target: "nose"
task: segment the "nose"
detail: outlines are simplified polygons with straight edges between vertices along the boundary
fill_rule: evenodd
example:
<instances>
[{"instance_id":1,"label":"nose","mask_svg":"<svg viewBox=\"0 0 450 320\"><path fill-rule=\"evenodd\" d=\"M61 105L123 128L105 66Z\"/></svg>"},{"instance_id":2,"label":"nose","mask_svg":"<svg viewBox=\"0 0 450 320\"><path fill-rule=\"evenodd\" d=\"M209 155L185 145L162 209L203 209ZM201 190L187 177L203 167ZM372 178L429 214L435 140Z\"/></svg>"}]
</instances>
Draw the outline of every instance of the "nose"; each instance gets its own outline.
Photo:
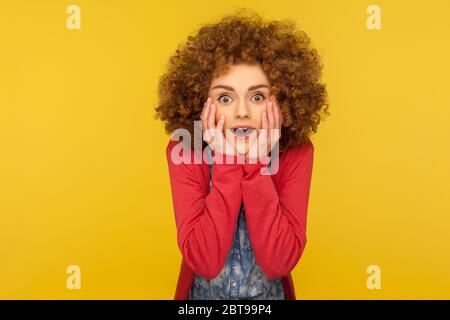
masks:
<instances>
[{"instance_id":1,"label":"nose","mask_svg":"<svg viewBox=\"0 0 450 320\"><path fill-rule=\"evenodd\" d=\"M246 100L242 101L244 102L240 101L237 104L236 117L239 118L249 118L250 114L249 113L249 107L245 101Z\"/></svg>"}]
</instances>

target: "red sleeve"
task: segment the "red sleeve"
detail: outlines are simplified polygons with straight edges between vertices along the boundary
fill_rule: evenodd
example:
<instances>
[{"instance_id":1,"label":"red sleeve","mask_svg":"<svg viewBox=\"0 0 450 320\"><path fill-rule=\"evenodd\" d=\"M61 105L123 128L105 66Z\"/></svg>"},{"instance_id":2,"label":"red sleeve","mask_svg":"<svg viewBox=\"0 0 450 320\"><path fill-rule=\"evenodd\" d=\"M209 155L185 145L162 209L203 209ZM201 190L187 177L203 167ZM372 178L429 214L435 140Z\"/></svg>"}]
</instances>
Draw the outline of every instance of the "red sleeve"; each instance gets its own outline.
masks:
<instances>
[{"instance_id":1,"label":"red sleeve","mask_svg":"<svg viewBox=\"0 0 450 320\"><path fill-rule=\"evenodd\" d=\"M193 271L207 279L213 279L219 274L224 265L233 240L234 230L240 211L242 200L241 182L244 175L242 164L232 163L213 164L212 168L213 182L211 192L209 192L209 179L206 186L202 176L201 167L208 164L183 164L175 164L172 160L171 155L173 148L179 142L171 141L166 150L176 224L178 245L186 262Z\"/></svg>"},{"instance_id":2,"label":"red sleeve","mask_svg":"<svg viewBox=\"0 0 450 320\"><path fill-rule=\"evenodd\" d=\"M277 191L271 176L260 174L261 163L244 165L245 175L242 182L242 190L249 235L256 260L268 278L273 279L285 276L294 268L301 256L306 244L306 220L313 161L314 147L310 140L308 143L300 147L293 148L283 161L283 173L280 184L280 190Z\"/></svg>"}]
</instances>

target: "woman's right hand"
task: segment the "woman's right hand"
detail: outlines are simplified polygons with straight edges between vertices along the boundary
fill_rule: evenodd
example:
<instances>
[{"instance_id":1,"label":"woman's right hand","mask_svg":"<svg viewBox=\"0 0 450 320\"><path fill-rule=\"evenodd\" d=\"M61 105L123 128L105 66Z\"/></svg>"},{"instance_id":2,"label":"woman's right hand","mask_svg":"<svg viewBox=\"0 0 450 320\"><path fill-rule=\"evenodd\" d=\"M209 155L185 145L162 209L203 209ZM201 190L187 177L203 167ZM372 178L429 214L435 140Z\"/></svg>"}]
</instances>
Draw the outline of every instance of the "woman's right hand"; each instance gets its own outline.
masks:
<instances>
[{"instance_id":1,"label":"woman's right hand","mask_svg":"<svg viewBox=\"0 0 450 320\"><path fill-rule=\"evenodd\" d=\"M202 122L203 140L210 146L211 150L217 153L225 154L233 156L235 154L233 146L226 140L223 134L223 130L225 123L225 116L223 113L216 124L215 118L216 120L217 107L213 103L211 98L208 98L203 107L200 118Z\"/></svg>"}]
</instances>

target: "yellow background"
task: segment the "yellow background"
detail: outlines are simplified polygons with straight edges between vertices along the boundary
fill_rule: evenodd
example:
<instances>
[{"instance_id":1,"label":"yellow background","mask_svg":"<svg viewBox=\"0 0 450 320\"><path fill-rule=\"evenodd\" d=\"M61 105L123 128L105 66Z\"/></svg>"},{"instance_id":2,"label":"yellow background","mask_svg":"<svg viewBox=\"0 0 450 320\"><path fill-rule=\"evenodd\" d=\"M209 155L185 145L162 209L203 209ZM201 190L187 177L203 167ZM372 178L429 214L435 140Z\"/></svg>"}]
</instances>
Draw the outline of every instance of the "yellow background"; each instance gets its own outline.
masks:
<instances>
[{"instance_id":1,"label":"yellow background","mask_svg":"<svg viewBox=\"0 0 450 320\"><path fill-rule=\"evenodd\" d=\"M298 299L351 299L450 298L450 229L449 150L450 88L449 1L376 1L381 9L382 30L368 30L366 25L368 1L105 1L31 1L3 1L0 5L0 179L0 298L77 299L173 299L180 262L165 153L168 138L161 123L153 119L158 79L168 58L181 43L200 26L240 7L251 8L268 19L294 18L311 37L325 64L324 77L330 96L330 115L313 138L315 158L308 216L308 245L293 274ZM66 289L66 267L73 264L81 267L81 290ZM81 7L81 30L66 29L67 8L71 3ZM368 290L366 267L377 264L381 269L381 290Z\"/></svg>"}]
</instances>

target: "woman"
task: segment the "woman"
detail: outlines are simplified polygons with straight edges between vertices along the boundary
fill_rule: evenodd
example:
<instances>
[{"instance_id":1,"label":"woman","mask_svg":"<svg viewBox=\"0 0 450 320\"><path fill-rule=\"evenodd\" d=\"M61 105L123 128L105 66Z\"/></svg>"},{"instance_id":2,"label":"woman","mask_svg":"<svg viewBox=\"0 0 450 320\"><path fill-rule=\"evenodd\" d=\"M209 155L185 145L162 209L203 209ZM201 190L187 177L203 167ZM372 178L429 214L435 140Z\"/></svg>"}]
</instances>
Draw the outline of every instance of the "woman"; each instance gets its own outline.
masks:
<instances>
[{"instance_id":1,"label":"woman","mask_svg":"<svg viewBox=\"0 0 450 320\"><path fill-rule=\"evenodd\" d=\"M298 262L306 245L306 220L314 151L309 135L317 130L323 111L327 114L327 95L325 85L320 82L322 66L316 50L310 47L310 39L291 22L263 21L259 16L238 13L225 17L217 23L205 25L171 56L167 71L160 80L159 93L160 102L156 110L158 117L165 122L166 133L172 133L179 128L184 128L194 135L193 121L201 121L203 131L201 151L196 150L194 139L189 143L194 152L179 154L176 141L169 141L166 151L177 230L178 244L183 258L174 299L296 299L290 272ZM194 158L208 149L212 151L208 162L197 163ZM262 169L273 168L275 163L277 170L264 175ZM185 162L175 161L174 156L184 156ZM227 161L216 161L219 156L228 156Z\"/></svg>"}]
</instances>

